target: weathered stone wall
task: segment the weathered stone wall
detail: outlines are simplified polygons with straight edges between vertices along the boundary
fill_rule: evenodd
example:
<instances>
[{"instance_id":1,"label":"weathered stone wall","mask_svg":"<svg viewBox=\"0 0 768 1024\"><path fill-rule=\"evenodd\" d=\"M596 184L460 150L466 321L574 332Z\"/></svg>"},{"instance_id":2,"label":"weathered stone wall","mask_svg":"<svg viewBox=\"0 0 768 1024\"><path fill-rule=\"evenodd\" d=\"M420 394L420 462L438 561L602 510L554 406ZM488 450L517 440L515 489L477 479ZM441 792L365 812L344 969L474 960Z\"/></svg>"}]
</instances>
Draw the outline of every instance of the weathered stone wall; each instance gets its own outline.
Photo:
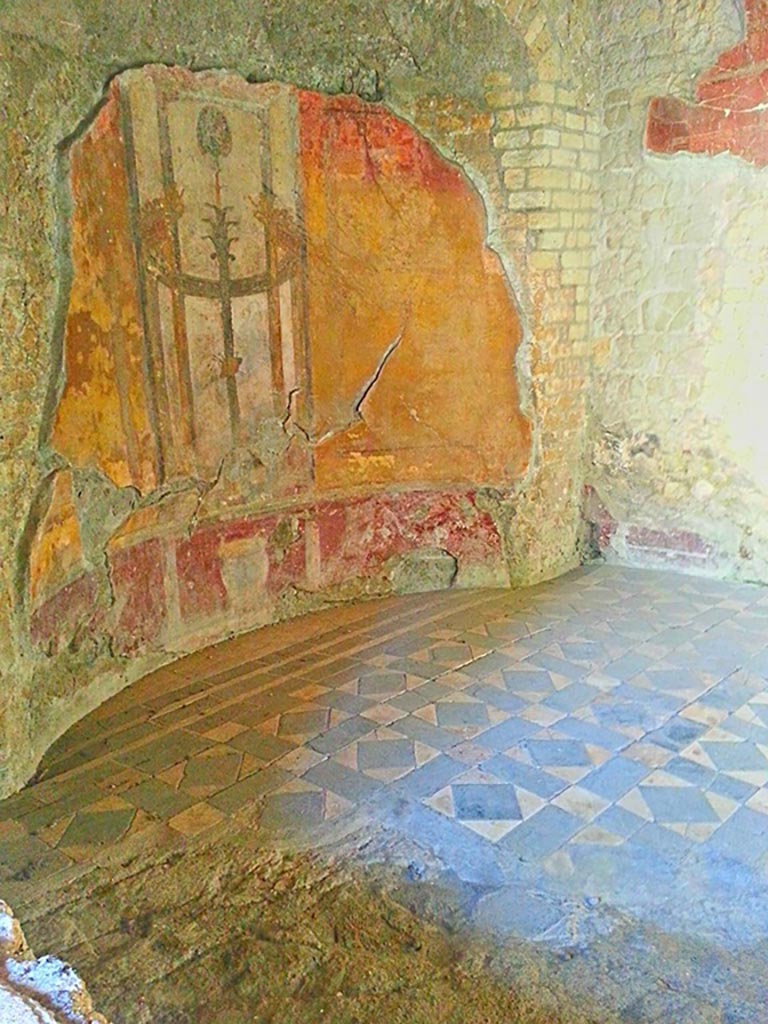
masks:
<instances>
[{"instance_id":1,"label":"weathered stone wall","mask_svg":"<svg viewBox=\"0 0 768 1024\"><path fill-rule=\"evenodd\" d=\"M594 488L589 515L597 525L596 539L608 556L643 564L669 564L748 579L768 580L768 465L764 451L768 424L768 377L765 312L768 307L768 171L757 166L734 133L739 97L730 90L724 110L692 108L695 84L722 52L744 38L744 4L722 0L660 4L652 0L600 6L598 30L603 43L601 69L606 119L601 154L600 225L594 275L595 366L592 392L593 440L589 481ZM666 108L688 110L695 124L705 118L709 132L699 140L678 140L683 127L670 125L667 149L699 147L720 155L655 155L642 148L651 100L669 95L689 104L687 108L667 101ZM764 121L752 140L766 158ZM760 55L735 53L740 67ZM750 4L754 16L765 16L762 0ZM742 157L727 152L738 144ZM753 81L739 70L738 81Z\"/></svg>"},{"instance_id":2,"label":"weathered stone wall","mask_svg":"<svg viewBox=\"0 0 768 1024\"><path fill-rule=\"evenodd\" d=\"M597 4L592 0L563 5L552 0L500 3L332 3L309 6L294 0L267 5L239 2L105 5L95 0L51 0L31 6L20 0L5 4L0 15L0 192L3 216L0 243L0 509L0 794L23 783L52 739L94 705L168 656L161 651L139 657L116 647L110 634L73 629L66 644L42 648L31 641L27 557L32 539L29 515L45 479L58 465L45 428L60 391L50 384L58 379L54 339L62 334L73 271L68 243L70 195L63 152L83 133L110 80L124 68L156 62L190 68L224 68L255 81L279 81L327 93L348 92L381 101L420 132L469 176L484 201L491 245L500 256L519 304L523 335L517 361L521 409L531 426L533 440L527 472L511 490L482 489L477 506L496 527L508 578L522 582L557 573L578 561L588 369L589 253L596 204L597 96L593 76L584 72ZM78 480L77 497L87 512L84 530L92 538L114 532L136 504L129 487L116 490L96 471ZM370 592L355 585L313 595L312 603ZM292 615L307 605L288 596L275 604L275 615ZM233 632L253 623L222 617L218 633ZM95 610L115 599L103 586L92 593ZM408 579L420 571L407 563L398 573Z\"/></svg>"}]
</instances>

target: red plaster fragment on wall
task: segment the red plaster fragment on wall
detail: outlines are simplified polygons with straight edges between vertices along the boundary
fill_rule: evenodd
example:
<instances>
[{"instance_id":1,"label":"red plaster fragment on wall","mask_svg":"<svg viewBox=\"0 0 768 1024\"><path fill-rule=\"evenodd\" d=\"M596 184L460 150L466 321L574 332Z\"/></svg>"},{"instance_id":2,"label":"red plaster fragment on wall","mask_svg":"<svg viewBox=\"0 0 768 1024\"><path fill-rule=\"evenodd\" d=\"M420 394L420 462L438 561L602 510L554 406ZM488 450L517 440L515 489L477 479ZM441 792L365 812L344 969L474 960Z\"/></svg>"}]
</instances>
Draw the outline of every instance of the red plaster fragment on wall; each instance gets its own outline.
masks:
<instances>
[{"instance_id":1,"label":"red plaster fragment on wall","mask_svg":"<svg viewBox=\"0 0 768 1024\"><path fill-rule=\"evenodd\" d=\"M118 611L114 629L116 650L123 655L149 646L160 637L167 617L166 595L164 581L162 544L159 539L151 539L143 543L119 550L111 558L111 573Z\"/></svg>"},{"instance_id":2,"label":"red plaster fragment on wall","mask_svg":"<svg viewBox=\"0 0 768 1024\"><path fill-rule=\"evenodd\" d=\"M30 629L31 639L36 645L47 648L50 654L58 653L64 646L76 644L78 640L96 631L105 614L98 602L98 587L93 574L83 574L61 589L32 614Z\"/></svg>"},{"instance_id":3,"label":"red plaster fragment on wall","mask_svg":"<svg viewBox=\"0 0 768 1024\"><path fill-rule=\"evenodd\" d=\"M465 187L462 176L458 169L439 157L432 147L407 124L379 105L362 103L356 96L328 96L301 90L298 94L301 116L304 147L314 151L311 155L321 163L327 162L331 154L348 175L372 182L386 181L393 178L402 178L423 188L444 190L462 193Z\"/></svg>"},{"instance_id":4,"label":"red plaster fragment on wall","mask_svg":"<svg viewBox=\"0 0 768 1024\"><path fill-rule=\"evenodd\" d=\"M630 564L644 566L657 566L661 565L681 570L712 568L717 564L717 552L711 544L699 535L689 531L654 529L638 526L628 526L624 537L626 557Z\"/></svg>"},{"instance_id":5,"label":"red plaster fragment on wall","mask_svg":"<svg viewBox=\"0 0 768 1024\"><path fill-rule=\"evenodd\" d=\"M713 554L713 549L710 544L697 534L687 531L671 530L667 531L637 526L629 526L626 537L627 545L632 548L648 549L659 552L665 552L706 558Z\"/></svg>"},{"instance_id":6,"label":"red plaster fragment on wall","mask_svg":"<svg viewBox=\"0 0 768 1024\"><path fill-rule=\"evenodd\" d=\"M768 0L746 0L746 39L721 55L714 67L700 77L696 90L696 105L687 104L673 97L657 97L650 102L644 143L649 151L662 154L685 152L710 154L730 153L758 166L768 166L768 26Z\"/></svg>"},{"instance_id":7,"label":"red plaster fragment on wall","mask_svg":"<svg viewBox=\"0 0 768 1024\"><path fill-rule=\"evenodd\" d=\"M436 547L449 552L463 566L499 563L501 556L501 541L492 517L476 508L474 492L438 493L422 491L369 497L342 503L323 503L312 514L318 526L323 584L330 585L355 576L371 575L379 571L388 559L425 547Z\"/></svg>"},{"instance_id":8,"label":"red plaster fragment on wall","mask_svg":"<svg viewBox=\"0 0 768 1024\"><path fill-rule=\"evenodd\" d=\"M215 530L207 529L195 533L188 539L179 541L176 546L176 561L178 576L180 614L183 620L211 617L226 608L226 590L221 571L221 562L218 556L219 538Z\"/></svg>"},{"instance_id":9,"label":"red plaster fragment on wall","mask_svg":"<svg viewBox=\"0 0 768 1024\"><path fill-rule=\"evenodd\" d=\"M288 542L277 545L273 542L269 547L269 566L267 582L267 590L270 597L276 597L289 586L303 581L306 571L306 554L304 524L296 519L295 526L295 531ZM290 520L286 525L291 526Z\"/></svg>"},{"instance_id":10,"label":"red plaster fragment on wall","mask_svg":"<svg viewBox=\"0 0 768 1024\"><path fill-rule=\"evenodd\" d=\"M117 654L132 654L177 641L181 637L199 636L209 640L220 633L228 615L243 613L246 622L270 622L278 600L290 588L316 592L356 579L374 579L387 572L390 561L423 549L441 549L453 556L462 570L504 571L501 537L491 516L477 507L475 492L435 492L427 490L298 504L277 513L250 513L225 522L203 523L187 536L185 519L179 522L177 534L160 538L127 533L110 553L110 576L114 597L113 607L98 603L99 587L95 577L82 575L45 602L33 617L33 641L54 654L74 638L110 634Z\"/></svg>"}]
</instances>

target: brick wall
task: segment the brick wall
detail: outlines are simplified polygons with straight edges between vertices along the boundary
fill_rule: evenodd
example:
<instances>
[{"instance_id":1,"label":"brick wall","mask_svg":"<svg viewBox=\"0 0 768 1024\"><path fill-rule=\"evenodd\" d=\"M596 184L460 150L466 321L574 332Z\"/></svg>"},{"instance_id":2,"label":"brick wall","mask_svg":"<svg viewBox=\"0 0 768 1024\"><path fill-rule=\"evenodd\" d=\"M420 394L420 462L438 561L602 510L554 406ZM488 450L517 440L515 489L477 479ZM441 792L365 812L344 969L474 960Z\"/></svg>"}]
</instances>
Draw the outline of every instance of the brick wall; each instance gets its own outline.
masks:
<instances>
[{"instance_id":1,"label":"brick wall","mask_svg":"<svg viewBox=\"0 0 768 1024\"><path fill-rule=\"evenodd\" d=\"M525 39L535 75L526 90L514 89L499 76L487 98L494 114L493 140L503 181L505 209L501 217L501 233L508 251L519 254L516 269L521 301L529 330L528 366L532 405L537 427L537 458L533 471L518 498L511 542L517 579L524 580L553 575L575 563L580 556L580 515L584 476L584 445L591 352L590 327L590 288L597 206L600 136L599 99L591 69L584 61L595 45L590 33L593 4L507 3L506 7Z\"/></svg>"}]
</instances>

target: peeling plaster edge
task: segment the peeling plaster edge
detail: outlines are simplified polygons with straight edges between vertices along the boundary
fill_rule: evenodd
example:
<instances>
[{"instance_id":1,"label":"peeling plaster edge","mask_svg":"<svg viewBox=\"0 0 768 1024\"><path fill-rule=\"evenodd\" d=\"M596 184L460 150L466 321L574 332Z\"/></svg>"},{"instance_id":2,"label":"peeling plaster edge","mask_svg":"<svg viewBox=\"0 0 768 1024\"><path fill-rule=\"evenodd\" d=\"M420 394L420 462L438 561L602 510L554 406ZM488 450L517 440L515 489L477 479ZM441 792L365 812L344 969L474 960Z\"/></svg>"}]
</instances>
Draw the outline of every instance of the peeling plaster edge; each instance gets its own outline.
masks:
<instances>
[{"instance_id":1,"label":"peeling plaster edge","mask_svg":"<svg viewBox=\"0 0 768 1024\"><path fill-rule=\"evenodd\" d=\"M500 223L500 212L492 198L487 176L470 161L461 162L457 154L423 126L418 124L410 111L390 99L384 99L383 105L407 124L433 147L437 153L459 173L481 202L484 218L483 245L499 259L503 273L504 285L517 315L521 330L521 336L515 355L517 393L520 411L530 424L530 445L526 468L520 478L502 491L492 486L479 485L477 490L495 498L484 508L492 517L501 539L503 556L507 570L507 586L520 585L523 581L538 582L516 570L511 534L514 509L509 506L522 497L535 481L541 470L543 451L541 420L537 404L532 363L534 339L531 324L531 294L525 283L518 260L505 244ZM494 153L490 135L488 141L500 187L502 178L497 157ZM572 569L574 564L566 563L552 573L553 577Z\"/></svg>"},{"instance_id":2,"label":"peeling plaster edge","mask_svg":"<svg viewBox=\"0 0 768 1024\"><path fill-rule=\"evenodd\" d=\"M517 259L504 243L499 212L492 198L486 175L470 162L460 162L458 155L416 122L412 114L395 103L385 100L383 104L430 144L436 152L462 176L480 201L483 209L484 229L484 246L499 259L503 272L504 284L520 323L521 337L515 355L515 365L517 373L517 390L520 410L531 425L531 445L526 472L512 485L511 493L517 496L528 487L538 472L541 456L541 428L531 367L533 338L530 322L531 295L525 284ZM488 136L489 152L493 155L495 168L501 184L498 161L493 153L492 139Z\"/></svg>"}]
</instances>

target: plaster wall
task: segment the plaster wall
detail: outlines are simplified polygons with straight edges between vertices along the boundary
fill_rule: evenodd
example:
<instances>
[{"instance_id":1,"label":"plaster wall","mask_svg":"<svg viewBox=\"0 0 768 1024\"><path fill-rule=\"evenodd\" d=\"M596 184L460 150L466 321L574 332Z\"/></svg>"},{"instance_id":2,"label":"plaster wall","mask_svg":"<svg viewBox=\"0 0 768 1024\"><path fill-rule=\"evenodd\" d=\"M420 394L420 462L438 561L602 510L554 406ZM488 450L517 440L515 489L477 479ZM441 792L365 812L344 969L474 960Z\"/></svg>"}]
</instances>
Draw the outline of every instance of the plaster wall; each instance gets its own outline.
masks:
<instances>
[{"instance_id":1,"label":"plaster wall","mask_svg":"<svg viewBox=\"0 0 768 1024\"><path fill-rule=\"evenodd\" d=\"M641 1L601 6L598 25L603 44L601 66L605 126L601 151L600 219L593 282L594 375L591 396L592 443L588 479L592 488L587 513L594 523L596 544L610 558L641 564L673 565L698 571L762 581L768 579L768 462L765 448L768 423L768 371L766 335L768 300L768 173L765 168L764 114L756 113L749 145L733 155L739 98L733 91L721 110L696 105L695 89L721 53L745 38L744 4L720 1L662 4ZM706 136L682 143L679 153L651 153L643 144L649 107L654 98L672 96L686 104L684 117L709 119ZM763 4L751 3L752 15L764 17ZM752 82L754 75L740 68L738 80ZM739 53L739 64L750 64L753 58ZM684 152L695 145L709 152Z\"/></svg>"},{"instance_id":2,"label":"plaster wall","mask_svg":"<svg viewBox=\"0 0 768 1024\"><path fill-rule=\"evenodd\" d=\"M440 564L439 549L453 547L449 531L424 529L424 521L452 522L461 537L479 536L470 519L486 523L491 545L457 561L466 582L528 582L563 571L581 558L590 274L599 137L597 84L582 64L593 43L593 0L564 5L552 2L397 4L204 3L124 4L109 7L89 0L50 0L34 6L11 1L0 14L2 229L0 241L0 378L2 382L0 446L0 795L25 782L49 743L90 708L158 664L222 636L322 604L424 584L449 585L457 575ZM461 171L480 206L489 258L503 268L519 327L510 328L519 411L529 430L528 445L511 478L477 479L471 494L436 494L429 473L416 473L407 486L355 497L348 537L352 555L333 579L298 592L289 573L265 606L255 609L247 594L262 583L264 558L255 558L248 573L234 572L237 595L198 629L165 633L150 644L139 623L144 597L157 589L158 550L149 549L123 572L133 600L116 593L114 538L124 539L138 514L172 527L183 492L154 493L143 479L125 479L104 459L81 458L77 430L51 444L50 427L66 376L65 346L55 347L65 330L76 265L70 235L75 204L67 156L86 134L109 81L126 68L155 63L191 69L223 68L247 80L280 82L322 94L347 93L382 104ZM409 545L385 552L371 571L361 572L360 530L372 522L412 529ZM188 544L227 550L241 563L249 545L230 524L219 537L214 515ZM61 602L41 617L43 585L30 601L30 583L46 579L47 557L56 546L44 538L64 540L51 594ZM278 543L279 564L297 539L291 529L271 520L264 528ZM184 511L183 522L197 524L199 494L190 493L196 508ZM337 512L314 505L309 518ZM77 575L73 549L87 571ZM474 338L458 339L471 354Z\"/></svg>"}]
</instances>

